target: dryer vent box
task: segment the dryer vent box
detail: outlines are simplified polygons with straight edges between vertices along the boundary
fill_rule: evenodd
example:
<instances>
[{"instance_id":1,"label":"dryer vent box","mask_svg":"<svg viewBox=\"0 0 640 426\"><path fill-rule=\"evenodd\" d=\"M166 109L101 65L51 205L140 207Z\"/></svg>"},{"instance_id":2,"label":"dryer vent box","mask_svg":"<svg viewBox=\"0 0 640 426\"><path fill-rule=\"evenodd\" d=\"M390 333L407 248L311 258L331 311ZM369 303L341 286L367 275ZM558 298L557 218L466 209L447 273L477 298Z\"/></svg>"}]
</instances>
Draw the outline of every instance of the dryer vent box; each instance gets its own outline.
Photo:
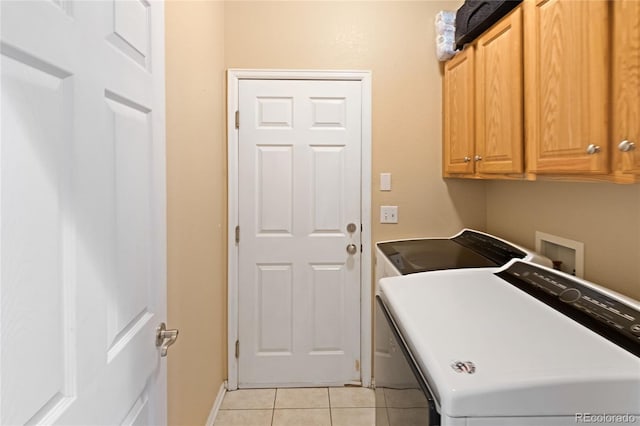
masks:
<instances>
[{"instance_id":1,"label":"dryer vent box","mask_svg":"<svg viewBox=\"0 0 640 426\"><path fill-rule=\"evenodd\" d=\"M536 251L552 260L555 268L572 275L583 278L584 272L584 245L583 243L554 235L536 231Z\"/></svg>"}]
</instances>

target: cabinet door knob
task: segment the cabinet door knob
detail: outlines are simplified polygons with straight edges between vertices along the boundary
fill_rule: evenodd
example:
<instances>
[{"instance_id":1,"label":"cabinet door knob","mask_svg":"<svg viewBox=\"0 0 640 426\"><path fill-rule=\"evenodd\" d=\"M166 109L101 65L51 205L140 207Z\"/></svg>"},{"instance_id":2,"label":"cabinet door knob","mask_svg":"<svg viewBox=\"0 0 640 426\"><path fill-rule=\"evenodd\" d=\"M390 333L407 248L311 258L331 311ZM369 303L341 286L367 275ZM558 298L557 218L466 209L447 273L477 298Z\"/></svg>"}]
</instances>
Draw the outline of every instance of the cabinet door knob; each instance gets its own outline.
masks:
<instances>
[{"instance_id":1,"label":"cabinet door knob","mask_svg":"<svg viewBox=\"0 0 640 426\"><path fill-rule=\"evenodd\" d=\"M463 160L466 164L467 163L471 161L471 158L468 156L465 156Z\"/></svg>"},{"instance_id":2,"label":"cabinet door knob","mask_svg":"<svg viewBox=\"0 0 640 426\"><path fill-rule=\"evenodd\" d=\"M474 159L476 162L482 160L482 157L479 155L475 155Z\"/></svg>"},{"instance_id":3,"label":"cabinet door knob","mask_svg":"<svg viewBox=\"0 0 640 426\"><path fill-rule=\"evenodd\" d=\"M628 140L624 140L619 143L618 148L621 152L627 152L631 151L635 149L635 143Z\"/></svg>"},{"instance_id":4,"label":"cabinet door knob","mask_svg":"<svg viewBox=\"0 0 640 426\"><path fill-rule=\"evenodd\" d=\"M592 155L601 152L601 147L597 145L593 144L589 144L586 150L587 154Z\"/></svg>"}]
</instances>

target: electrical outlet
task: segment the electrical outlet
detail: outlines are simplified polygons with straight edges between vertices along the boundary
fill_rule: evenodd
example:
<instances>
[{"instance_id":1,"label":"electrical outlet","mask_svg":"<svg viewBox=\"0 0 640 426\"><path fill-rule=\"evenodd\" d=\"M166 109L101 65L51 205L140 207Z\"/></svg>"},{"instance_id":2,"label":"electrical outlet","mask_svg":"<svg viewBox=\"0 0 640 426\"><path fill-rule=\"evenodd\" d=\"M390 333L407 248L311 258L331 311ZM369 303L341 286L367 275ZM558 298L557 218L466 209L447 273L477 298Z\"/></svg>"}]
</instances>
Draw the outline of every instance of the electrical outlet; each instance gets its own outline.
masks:
<instances>
[{"instance_id":1,"label":"electrical outlet","mask_svg":"<svg viewBox=\"0 0 640 426\"><path fill-rule=\"evenodd\" d=\"M380 223L398 223L398 206L380 206Z\"/></svg>"}]
</instances>

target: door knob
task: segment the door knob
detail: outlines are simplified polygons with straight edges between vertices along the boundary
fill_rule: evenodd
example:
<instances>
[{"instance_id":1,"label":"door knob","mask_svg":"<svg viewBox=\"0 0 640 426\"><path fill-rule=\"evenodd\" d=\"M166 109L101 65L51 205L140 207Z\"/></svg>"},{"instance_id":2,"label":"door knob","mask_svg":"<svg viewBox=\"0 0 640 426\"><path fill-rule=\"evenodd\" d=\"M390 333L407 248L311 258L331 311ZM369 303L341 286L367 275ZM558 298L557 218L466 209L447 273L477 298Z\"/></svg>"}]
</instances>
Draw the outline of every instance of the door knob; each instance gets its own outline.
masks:
<instances>
[{"instance_id":1,"label":"door knob","mask_svg":"<svg viewBox=\"0 0 640 426\"><path fill-rule=\"evenodd\" d=\"M469 156L465 156L463 159L464 162L467 163L471 161L471 158Z\"/></svg>"},{"instance_id":2,"label":"door knob","mask_svg":"<svg viewBox=\"0 0 640 426\"><path fill-rule=\"evenodd\" d=\"M624 140L619 143L618 148L621 152L627 152L631 151L635 149L635 143L628 140Z\"/></svg>"},{"instance_id":3,"label":"door knob","mask_svg":"<svg viewBox=\"0 0 640 426\"><path fill-rule=\"evenodd\" d=\"M348 254L353 255L357 253L357 246L354 244L349 244L348 246L347 244L346 250Z\"/></svg>"},{"instance_id":4,"label":"door knob","mask_svg":"<svg viewBox=\"0 0 640 426\"><path fill-rule=\"evenodd\" d=\"M475 155L474 159L477 163L477 161L481 161L482 159L483 158L479 155Z\"/></svg>"},{"instance_id":5,"label":"door knob","mask_svg":"<svg viewBox=\"0 0 640 426\"><path fill-rule=\"evenodd\" d=\"M168 347L175 343L178 337L179 330L175 329L167 330L166 325L163 321L156 329L156 342L155 340L156 347L160 347L160 351L161 357L166 357L168 349Z\"/></svg>"}]
</instances>

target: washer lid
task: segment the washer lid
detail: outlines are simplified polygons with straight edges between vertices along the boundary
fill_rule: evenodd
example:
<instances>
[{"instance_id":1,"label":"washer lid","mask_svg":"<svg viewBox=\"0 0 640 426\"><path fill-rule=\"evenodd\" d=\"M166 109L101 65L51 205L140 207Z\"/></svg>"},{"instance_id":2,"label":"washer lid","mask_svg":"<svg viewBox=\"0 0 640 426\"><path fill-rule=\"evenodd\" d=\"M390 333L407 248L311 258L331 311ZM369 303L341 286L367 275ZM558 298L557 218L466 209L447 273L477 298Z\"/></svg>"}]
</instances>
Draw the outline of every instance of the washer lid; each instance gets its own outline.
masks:
<instances>
[{"instance_id":1,"label":"washer lid","mask_svg":"<svg viewBox=\"0 0 640 426\"><path fill-rule=\"evenodd\" d=\"M418 239L378 242L377 246L380 250L392 263L399 272L404 275L422 272L450 269L499 267L514 259L522 259L545 265L551 266L551 261L545 257L489 234L466 228L451 238L422 238Z\"/></svg>"},{"instance_id":2,"label":"washer lid","mask_svg":"<svg viewBox=\"0 0 640 426\"><path fill-rule=\"evenodd\" d=\"M391 312L421 369L433 387L440 404L442 413L452 417L491 416L573 415L577 413L621 413L640 414L640 358L630 353L486 270L467 269L429 272L381 279L381 296Z\"/></svg>"},{"instance_id":3,"label":"washer lid","mask_svg":"<svg viewBox=\"0 0 640 426\"><path fill-rule=\"evenodd\" d=\"M406 240L387 242L377 244L380 249L400 273L404 275L429 271L449 269L498 267L502 265L451 239L419 239L415 240Z\"/></svg>"}]
</instances>

